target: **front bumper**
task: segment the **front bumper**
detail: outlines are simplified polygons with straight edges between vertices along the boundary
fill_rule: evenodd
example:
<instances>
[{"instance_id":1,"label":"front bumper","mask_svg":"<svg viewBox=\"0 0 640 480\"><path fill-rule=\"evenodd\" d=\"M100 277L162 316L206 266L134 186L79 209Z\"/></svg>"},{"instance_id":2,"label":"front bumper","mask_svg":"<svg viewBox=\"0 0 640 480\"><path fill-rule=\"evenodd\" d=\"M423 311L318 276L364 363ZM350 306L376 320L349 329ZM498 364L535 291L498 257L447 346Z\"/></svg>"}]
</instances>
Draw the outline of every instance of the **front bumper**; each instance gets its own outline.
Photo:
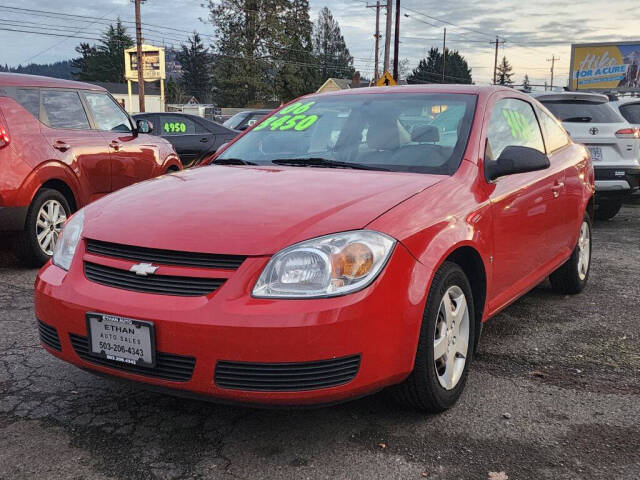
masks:
<instances>
[{"instance_id":1,"label":"front bumper","mask_svg":"<svg viewBox=\"0 0 640 480\"><path fill-rule=\"evenodd\" d=\"M77 253L70 271L66 272L49 263L39 272L35 288L35 313L40 322L43 345L52 354L79 367L96 372L229 402L276 405L307 405L332 403L358 397L402 381L412 371L429 277L427 270L412 257L402 245L398 244L382 274L367 289L341 297L299 300L255 299L249 294L268 257L249 257L220 289L205 297L178 297L128 291L91 282L84 276L82 252ZM180 380L172 380L93 361L78 342L87 336L85 315L90 311L150 321L155 325L157 352L180 358L187 357L195 359L192 375ZM351 381L340 385L295 391L257 391L221 387L216 380L216 366L237 362L264 364L337 361L359 357L357 372ZM50 335L57 335L58 345L50 341Z\"/></svg>"},{"instance_id":2,"label":"front bumper","mask_svg":"<svg viewBox=\"0 0 640 480\"><path fill-rule=\"evenodd\" d=\"M613 198L623 198L637 191L640 187L640 166L600 167L596 165L595 170L596 201L600 198L606 199Z\"/></svg>"},{"instance_id":3,"label":"front bumper","mask_svg":"<svg viewBox=\"0 0 640 480\"><path fill-rule=\"evenodd\" d=\"M0 232L10 232L21 231L24 229L28 208L29 207L4 207L0 206Z\"/></svg>"}]
</instances>

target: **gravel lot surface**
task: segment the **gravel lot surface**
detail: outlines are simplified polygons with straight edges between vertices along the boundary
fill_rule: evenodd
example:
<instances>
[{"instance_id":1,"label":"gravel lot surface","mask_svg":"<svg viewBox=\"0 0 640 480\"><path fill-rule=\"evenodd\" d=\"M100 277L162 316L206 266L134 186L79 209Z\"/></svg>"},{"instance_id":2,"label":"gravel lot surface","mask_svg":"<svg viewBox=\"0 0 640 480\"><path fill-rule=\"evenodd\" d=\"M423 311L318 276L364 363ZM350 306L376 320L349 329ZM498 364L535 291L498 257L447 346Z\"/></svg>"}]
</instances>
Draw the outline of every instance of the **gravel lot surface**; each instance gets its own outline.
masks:
<instances>
[{"instance_id":1,"label":"gravel lot surface","mask_svg":"<svg viewBox=\"0 0 640 480\"><path fill-rule=\"evenodd\" d=\"M613 221L595 224L593 265L589 286L583 294L568 298L554 294L545 282L488 323L461 403L443 415L429 416L399 408L383 394L329 408L306 410L260 410L225 406L161 395L86 373L47 354L39 345L32 305L32 286L37 271L23 268L10 255L6 240L0 242L0 479L228 479L412 479L639 479L640 473L640 342L638 313L640 303L640 205L626 207Z\"/></svg>"}]
</instances>

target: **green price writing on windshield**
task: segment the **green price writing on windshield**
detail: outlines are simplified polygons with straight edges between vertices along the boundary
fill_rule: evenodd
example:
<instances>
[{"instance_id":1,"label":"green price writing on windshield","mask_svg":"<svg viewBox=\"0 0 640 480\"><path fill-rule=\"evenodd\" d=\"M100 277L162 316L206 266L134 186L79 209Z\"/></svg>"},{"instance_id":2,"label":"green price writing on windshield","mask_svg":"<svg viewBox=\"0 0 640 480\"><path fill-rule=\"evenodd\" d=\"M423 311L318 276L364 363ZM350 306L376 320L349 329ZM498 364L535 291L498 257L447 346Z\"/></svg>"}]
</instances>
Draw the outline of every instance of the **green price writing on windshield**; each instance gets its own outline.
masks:
<instances>
[{"instance_id":1,"label":"green price writing on windshield","mask_svg":"<svg viewBox=\"0 0 640 480\"><path fill-rule=\"evenodd\" d=\"M312 101L306 103L296 102L284 108L267 119L254 128L255 131L266 129L268 126L270 131L286 131L290 130L299 131L304 131L313 125L319 118L317 115L308 115L304 114L316 103Z\"/></svg>"},{"instance_id":2,"label":"green price writing on windshield","mask_svg":"<svg viewBox=\"0 0 640 480\"><path fill-rule=\"evenodd\" d=\"M186 124L183 122L164 122L163 128L165 132L170 133L185 133L186 131Z\"/></svg>"}]
</instances>

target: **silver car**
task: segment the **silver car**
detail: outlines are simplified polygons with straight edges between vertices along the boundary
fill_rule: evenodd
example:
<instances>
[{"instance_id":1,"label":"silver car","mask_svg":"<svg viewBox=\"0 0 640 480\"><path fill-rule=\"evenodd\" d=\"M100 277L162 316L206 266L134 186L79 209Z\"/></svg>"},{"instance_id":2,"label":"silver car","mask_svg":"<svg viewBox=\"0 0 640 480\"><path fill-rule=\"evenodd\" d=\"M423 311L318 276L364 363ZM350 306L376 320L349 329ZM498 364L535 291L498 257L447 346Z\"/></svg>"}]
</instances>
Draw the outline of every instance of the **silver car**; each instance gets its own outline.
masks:
<instances>
[{"instance_id":1,"label":"silver car","mask_svg":"<svg viewBox=\"0 0 640 480\"><path fill-rule=\"evenodd\" d=\"M596 189L596 217L602 219L611 219L617 214L626 198L640 188L640 131L637 126L630 124L612 104L606 95L594 93L562 92L535 92L531 94L538 100L561 121L564 127L575 142L584 144L590 151L595 171Z\"/></svg>"}]
</instances>

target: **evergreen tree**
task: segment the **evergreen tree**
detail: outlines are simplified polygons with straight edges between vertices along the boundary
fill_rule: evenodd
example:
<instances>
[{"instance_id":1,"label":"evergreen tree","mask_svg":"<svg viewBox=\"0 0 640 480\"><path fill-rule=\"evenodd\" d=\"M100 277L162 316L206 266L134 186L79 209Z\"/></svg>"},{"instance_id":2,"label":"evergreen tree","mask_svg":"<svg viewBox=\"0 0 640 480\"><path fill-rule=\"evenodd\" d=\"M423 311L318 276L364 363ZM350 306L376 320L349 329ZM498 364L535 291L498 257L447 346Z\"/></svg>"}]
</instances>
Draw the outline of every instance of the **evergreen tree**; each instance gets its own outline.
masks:
<instances>
[{"instance_id":1,"label":"evergreen tree","mask_svg":"<svg viewBox=\"0 0 640 480\"><path fill-rule=\"evenodd\" d=\"M184 92L180 83L173 80L174 79L168 78L166 85L166 104L180 104L185 103L185 96Z\"/></svg>"},{"instance_id":2,"label":"evergreen tree","mask_svg":"<svg viewBox=\"0 0 640 480\"><path fill-rule=\"evenodd\" d=\"M194 32L193 36L188 39L188 44L181 44L181 50L176 53L176 60L181 64L182 70L182 76L181 85L182 89L186 95L195 97L201 103L209 103L212 99L211 72L211 56L208 49L203 44L201 38L197 32Z\"/></svg>"},{"instance_id":3,"label":"evergreen tree","mask_svg":"<svg viewBox=\"0 0 640 480\"><path fill-rule=\"evenodd\" d=\"M500 63L497 67L496 83L500 85L511 85L514 83L511 78L513 75L513 69L511 65L504 55Z\"/></svg>"},{"instance_id":4,"label":"evergreen tree","mask_svg":"<svg viewBox=\"0 0 640 480\"><path fill-rule=\"evenodd\" d=\"M317 70L314 65L315 61L313 54L312 36L313 26L309 16L309 0L289 0L286 12L282 19L282 26L275 53L277 69L275 77L275 87L277 96L281 101L285 102L304 94L310 93L318 88L317 79Z\"/></svg>"},{"instance_id":5,"label":"evergreen tree","mask_svg":"<svg viewBox=\"0 0 640 480\"><path fill-rule=\"evenodd\" d=\"M326 79L331 77L342 78L352 78L355 71L353 65L353 59L347 47L338 23L334 18L328 8L324 7L319 13L313 34L313 46L317 64L319 65L319 84L323 84Z\"/></svg>"},{"instance_id":6,"label":"evergreen tree","mask_svg":"<svg viewBox=\"0 0 640 480\"><path fill-rule=\"evenodd\" d=\"M531 86L528 74L526 74L524 75L523 84L523 88L525 92L531 92Z\"/></svg>"},{"instance_id":7,"label":"evergreen tree","mask_svg":"<svg viewBox=\"0 0 640 480\"><path fill-rule=\"evenodd\" d=\"M272 53L280 37L282 15L286 10L287 0L208 0L209 18L216 31L216 41L214 53L213 84L216 103L227 106L245 106L273 99L275 95L273 85L274 67L272 57Z\"/></svg>"},{"instance_id":8,"label":"evergreen tree","mask_svg":"<svg viewBox=\"0 0 640 480\"><path fill-rule=\"evenodd\" d=\"M111 24L102 36L99 44L91 46L87 43L82 43L75 49L81 56L73 61L72 65L77 71L74 75L77 79L87 81L118 82L124 82L124 50L134 45L133 39L128 35L126 29L118 18L115 26Z\"/></svg>"},{"instance_id":9,"label":"evergreen tree","mask_svg":"<svg viewBox=\"0 0 640 480\"><path fill-rule=\"evenodd\" d=\"M443 60L443 56L438 48L431 48L427 58L421 59L418 65L407 78L407 83L443 83L442 74ZM444 83L455 83L472 84L471 70L463 56L462 57L457 50L453 51L446 48L446 59Z\"/></svg>"}]
</instances>

